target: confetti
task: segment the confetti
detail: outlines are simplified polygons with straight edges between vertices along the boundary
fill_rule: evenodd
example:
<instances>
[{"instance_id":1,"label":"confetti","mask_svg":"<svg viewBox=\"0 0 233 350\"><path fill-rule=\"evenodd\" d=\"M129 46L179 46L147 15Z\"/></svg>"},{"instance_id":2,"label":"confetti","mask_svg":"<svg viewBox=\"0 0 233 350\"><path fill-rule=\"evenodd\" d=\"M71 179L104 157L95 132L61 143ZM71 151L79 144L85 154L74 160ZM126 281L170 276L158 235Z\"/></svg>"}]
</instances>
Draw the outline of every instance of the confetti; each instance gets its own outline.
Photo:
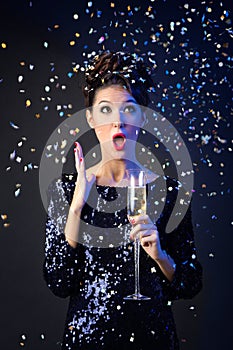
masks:
<instances>
[{"instance_id":1,"label":"confetti","mask_svg":"<svg viewBox=\"0 0 233 350\"><path fill-rule=\"evenodd\" d=\"M14 123L15 122L10 122L10 126L15 129L19 129L19 126Z\"/></svg>"},{"instance_id":2,"label":"confetti","mask_svg":"<svg viewBox=\"0 0 233 350\"><path fill-rule=\"evenodd\" d=\"M25 101L25 105L27 108L31 106L31 101L32 100L28 99Z\"/></svg>"},{"instance_id":3,"label":"confetti","mask_svg":"<svg viewBox=\"0 0 233 350\"><path fill-rule=\"evenodd\" d=\"M18 77L18 81L20 84L23 80L25 78L21 75L19 75Z\"/></svg>"},{"instance_id":4,"label":"confetti","mask_svg":"<svg viewBox=\"0 0 233 350\"><path fill-rule=\"evenodd\" d=\"M21 191L21 185L19 184L16 185L16 191L15 189L14 194L16 198L20 195Z\"/></svg>"},{"instance_id":5,"label":"confetti","mask_svg":"<svg viewBox=\"0 0 233 350\"><path fill-rule=\"evenodd\" d=\"M45 17L39 26L47 32L39 39L39 51L30 49L35 43L25 31L22 41L16 42L15 33L11 33L13 39L2 36L1 47L3 55L7 55L14 45L19 54L15 56L16 68L3 69L0 78L2 96L7 96L6 84L11 85L12 95L7 102L7 108L2 110L2 120L6 120L7 144L3 148L8 164L3 164L5 175L9 179L8 188L15 198L20 197L29 177L34 175L38 168L39 154L46 141L48 130L80 109L75 82L85 71L88 60L103 49L125 50L141 54L155 69L153 76L156 85L151 87L152 105L170 121L182 135L191 153L196 180L194 198L198 203L201 214L196 223L198 238L211 237L211 229L222 231L222 216L217 204L220 197L227 201L232 190L229 179L229 157L232 151L231 121L233 112L232 107L232 75L233 59L231 45L233 36L231 12L228 3L210 1L174 3L164 0L150 0L136 4L132 2L115 2L110 0L104 4L91 1L85 2L83 11L77 7L67 7L61 22L55 11L48 20L46 11L38 5L38 10ZM63 152L68 146L68 137L77 137L81 134L80 125L68 129L66 138L61 138L57 144L47 145L46 156L52 164L65 164L67 160ZM146 147L142 147L141 152L148 155L148 166L152 167L158 162L151 156L162 151L163 143L167 145L166 154L169 150L169 144L175 135L170 135L170 139L159 142L157 138L152 141L150 155ZM215 261L217 254L207 242L203 249L207 257L211 262ZM173 167L173 161L166 156L160 163L164 173ZM3 227L9 227L9 215L3 212L1 218ZM35 3L31 0L28 4L32 23ZM20 339L20 346L26 346L26 335ZM97 152L90 152L91 159L97 160ZM175 165L177 169L183 165L181 160L176 160ZM183 336L181 342L188 343L192 340ZM203 228L203 215L207 223L208 230ZM188 169L180 175L185 179L189 173ZM65 53L65 65L61 58L63 48ZM10 108L11 103L18 107L16 112ZM178 152L182 146L177 141L175 145ZM159 130L153 130L154 136L159 137ZM47 341L43 333L37 338ZM28 49L27 54L21 49L25 45ZM26 140L22 139L22 134L26 135Z\"/></svg>"}]
</instances>

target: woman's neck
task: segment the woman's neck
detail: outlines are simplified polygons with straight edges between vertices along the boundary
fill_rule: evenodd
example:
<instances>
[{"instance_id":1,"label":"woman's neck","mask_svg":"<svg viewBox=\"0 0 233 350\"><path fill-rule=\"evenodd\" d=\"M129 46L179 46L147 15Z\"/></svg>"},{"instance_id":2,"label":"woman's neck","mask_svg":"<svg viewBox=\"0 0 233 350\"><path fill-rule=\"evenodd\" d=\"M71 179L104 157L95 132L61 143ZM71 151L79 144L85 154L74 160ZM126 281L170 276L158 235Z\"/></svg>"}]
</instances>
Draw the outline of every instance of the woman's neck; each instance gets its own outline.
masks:
<instances>
[{"instance_id":1,"label":"woman's neck","mask_svg":"<svg viewBox=\"0 0 233 350\"><path fill-rule=\"evenodd\" d=\"M120 159L121 160L113 160L106 162L101 161L98 165L98 167L96 170L97 184L101 185L110 186L115 186L120 184L124 179L126 175L126 169L135 168L140 166L139 162L138 161L134 162L128 160L124 160Z\"/></svg>"}]
</instances>

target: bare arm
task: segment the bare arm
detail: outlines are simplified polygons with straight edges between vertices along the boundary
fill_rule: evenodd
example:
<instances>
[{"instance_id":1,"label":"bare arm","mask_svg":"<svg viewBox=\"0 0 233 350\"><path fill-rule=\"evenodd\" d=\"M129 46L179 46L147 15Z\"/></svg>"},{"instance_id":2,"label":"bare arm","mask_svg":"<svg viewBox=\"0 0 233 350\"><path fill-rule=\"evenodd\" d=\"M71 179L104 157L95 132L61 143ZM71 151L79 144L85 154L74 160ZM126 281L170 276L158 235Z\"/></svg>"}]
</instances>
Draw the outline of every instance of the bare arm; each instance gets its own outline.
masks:
<instances>
[{"instance_id":1,"label":"bare arm","mask_svg":"<svg viewBox=\"0 0 233 350\"><path fill-rule=\"evenodd\" d=\"M65 236L68 243L74 248L77 246L79 230L81 218L81 212L84 205L90 192L90 190L95 180L95 176L91 175L89 180L86 175L85 164L82 149L79 143L75 143L76 146L74 150L75 158L75 164L77 172L77 179L74 193L67 220L65 228Z\"/></svg>"}]
</instances>

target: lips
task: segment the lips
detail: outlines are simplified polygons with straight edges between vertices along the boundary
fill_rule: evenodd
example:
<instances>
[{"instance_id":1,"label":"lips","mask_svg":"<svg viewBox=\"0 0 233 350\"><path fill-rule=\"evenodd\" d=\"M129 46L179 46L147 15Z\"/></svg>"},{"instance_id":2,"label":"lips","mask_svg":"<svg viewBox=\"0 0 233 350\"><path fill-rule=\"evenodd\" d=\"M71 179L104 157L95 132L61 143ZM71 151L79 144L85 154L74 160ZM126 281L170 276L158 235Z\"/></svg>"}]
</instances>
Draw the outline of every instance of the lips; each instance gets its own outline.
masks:
<instances>
[{"instance_id":1,"label":"lips","mask_svg":"<svg viewBox=\"0 0 233 350\"><path fill-rule=\"evenodd\" d=\"M116 133L115 135L114 133L112 140L113 138L113 143L116 150L122 150L124 147L126 141L126 137L125 134L121 133Z\"/></svg>"}]
</instances>

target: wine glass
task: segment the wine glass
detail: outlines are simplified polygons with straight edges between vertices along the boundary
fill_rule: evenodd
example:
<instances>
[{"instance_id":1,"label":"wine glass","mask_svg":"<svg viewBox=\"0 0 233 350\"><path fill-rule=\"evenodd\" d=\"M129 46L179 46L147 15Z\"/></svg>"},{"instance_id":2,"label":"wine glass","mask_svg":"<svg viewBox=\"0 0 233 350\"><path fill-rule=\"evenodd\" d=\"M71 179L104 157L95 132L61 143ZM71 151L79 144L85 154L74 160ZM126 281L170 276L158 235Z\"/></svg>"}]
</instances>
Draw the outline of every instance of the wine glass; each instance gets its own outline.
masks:
<instances>
[{"instance_id":1,"label":"wine glass","mask_svg":"<svg viewBox=\"0 0 233 350\"><path fill-rule=\"evenodd\" d=\"M128 186L127 191L127 212L130 219L137 217L146 213L146 205L147 201L146 194L146 181L145 172L140 169L131 169L127 171ZM140 239L137 235L134 240L134 253L135 275L135 290L133 294L124 297L125 300L150 300L151 298L143 295L140 293L139 272L140 248Z\"/></svg>"}]
</instances>

